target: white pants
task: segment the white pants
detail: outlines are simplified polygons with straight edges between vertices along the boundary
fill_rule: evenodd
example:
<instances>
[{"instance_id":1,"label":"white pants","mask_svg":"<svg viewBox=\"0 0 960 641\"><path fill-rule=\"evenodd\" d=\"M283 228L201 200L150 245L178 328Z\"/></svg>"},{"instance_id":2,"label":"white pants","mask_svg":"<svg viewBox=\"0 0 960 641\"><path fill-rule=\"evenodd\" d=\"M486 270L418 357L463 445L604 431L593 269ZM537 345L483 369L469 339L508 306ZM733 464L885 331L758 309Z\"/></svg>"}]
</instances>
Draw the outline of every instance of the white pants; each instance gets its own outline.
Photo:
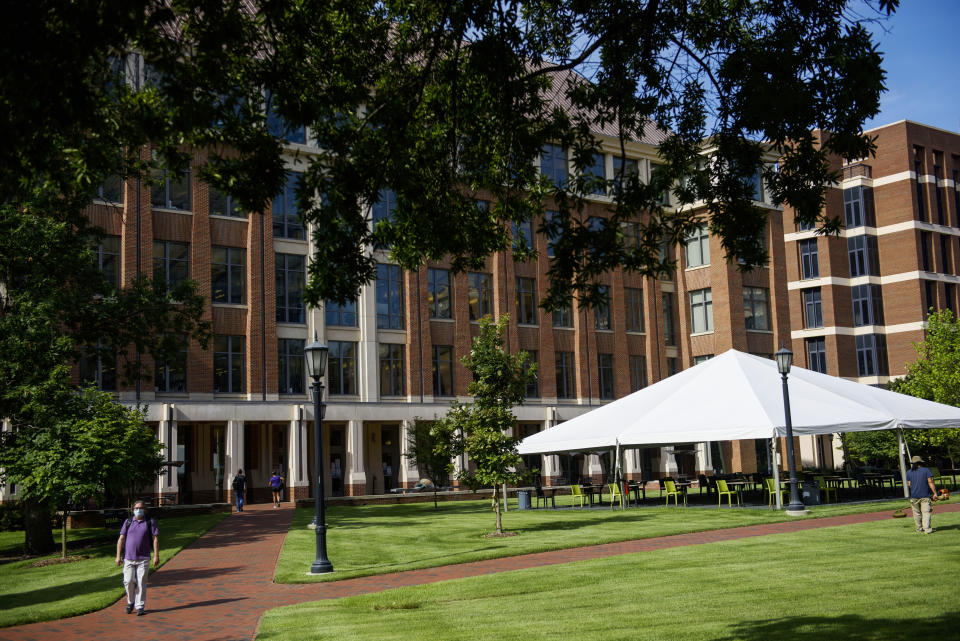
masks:
<instances>
[{"instance_id":1,"label":"white pants","mask_svg":"<svg viewBox=\"0 0 960 641\"><path fill-rule=\"evenodd\" d=\"M144 608L146 592L146 586L149 568L150 559L140 561L124 560L123 569L123 583L126 590L126 596L127 604L133 604L138 609Z\"/></svg>"}]
</instances>

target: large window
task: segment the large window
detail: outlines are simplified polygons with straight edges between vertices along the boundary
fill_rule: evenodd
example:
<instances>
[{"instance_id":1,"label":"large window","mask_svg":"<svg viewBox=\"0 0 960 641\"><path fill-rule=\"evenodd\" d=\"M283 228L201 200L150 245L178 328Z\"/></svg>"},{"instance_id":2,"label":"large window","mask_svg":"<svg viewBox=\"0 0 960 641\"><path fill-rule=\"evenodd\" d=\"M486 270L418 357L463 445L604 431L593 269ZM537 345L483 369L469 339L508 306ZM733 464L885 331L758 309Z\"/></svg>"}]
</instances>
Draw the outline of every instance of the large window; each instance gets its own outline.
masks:
<instances>
[{"instance_id":1,"label":"large window","mask_svg":"<svg viewBox=\"0 0 960 641\"><path fill-rule=\"evenodd\" d=\"M180 352L178 362L176 363L161 362L159 361L155 362L154 375L154 391L158 393L187 393L187 352L185 349Z\"/></svg>"},{"instance_id":2,"label":"large window","mask_svg":"<svg viewBox=\"0 0 960 641\"><path fill-rule=\"evenodd\" d=\"M172 288L189 277L189 244L170 241L153 241L153 277L155 282L165 283L168 289Z\"/></svg>"},{"instance_id":3,"label":"large window","mask_svg":"<svg viewBox=\"0 0 960 641\"><path fill-rule=\"evenodd\" d=\"M614 384L613 379L614 375L613 358L613 354L608 354L598 353L598 372L599 398L602 400L614 399Z\"/></svg>"},{"instance_id":4,"label":"large window","mask_svg":"<svg viewBox=\"0 0 960 641\"><path fill-rule=\"evenodd\" d=\"M246 218L247 214L237 201L233 196L210 185L209 190L209 214L214 215L227 216L231 217Z\"/></svg>"},{"instance_id":5,"label":"large window","mask_svg":"<svg viewBox=\"0 0 960 641\"><path fill-rule=\"evenodd\" d=\"M660 164L654 163L651 166L651 183L657 183L664 182L665 170L664 166ZM670 185L662 185L662 188L657 198L658 205L670 206Z\"/></svg>"},{"instance_id":6,"label":"large window","mask_svg":"<svg viewBox=\"0 0 960 641\"><path fill-rule=\"evenodd\" d=\"M623 182L629 188L638 178L638 163L636 159L625 159L619 156L613 156L613 193L614 197L619 197L621 190L621 173Z\"/></svg>"},{"instance_id":7,"label":"large window","mask_svg":"<svg viewBox=\"0 0 960 641\"><path fill-rule=\"evenodd\" d=\"M517 320L518 324L537 325L536 280L533 278L516 277L516 294Z\"/></svg>"},{"instance_id":8,"label":"large window","mask_svg":"<svg viewBox=\"0 0 960 641\"><path fill-rule=\"evenodd\" d=\"M807 368L814 371L826 374L827 372L826 360L825 339L821 337L816 338L809 338L805 340L807 355Z\"/></svg>"},{"instance_id":9,"label":"large window","mask_svg":"<svg viewBox=\"0 0 960 641\"><path fill-rule=\"evenodd\" d=\"M540 171L544 175L556 186L561 188L565 187L567 175L567 164L566 151L561 145L547 144L542 147L540 158Z\"/></svg>"},{"instance_id":10,"label":"large window","mask_svg":"<svg viewBox=\"0 0 960 641\"><path fill-rule=\"evenodd\" d=\"M269 133L275 137L291 143L306 144L306 128L302 125L298 125L288 122L277 113L274 105L274 101L271 92L266 92L265 98L266 114L266 122Z\"/></svg>"},{"instance_id":11,"label":"large window","mask_svg":"<svg viewBox=\"0 0 960 641\"><path fill-rule=\"evenodd\" d=\"M744 304L745 324L745 330L771 330L769 307L769 290L766 288L752 287L743 287Z\"/></svg>"},{"instance_id":12,"label":"large window","mask_svg":"<svg viewBox=\"0 0 960 641\"><path fill-rule=\"evenodd\" d=\"M345 341L330 341L329 345L328 368L328 382L331 395L357 395L357 343Z\"/></svg>"},{"instance_id":13,"label":"large window","mask_svg":"<svg viewBox=\"0 0 960 641\"><path fill-rule=\"evenodd\" d=\"M648 383L646 367L645 356L639 355L630 355L629 362L631 392L637 391L646 387Z\"/></svg>"},{"instance_id":14,"label":"large window","mask_svg":"<svg viewBox=\"0 0 960 641\"><path fill-rule=\"evenodd\" d=\"M483 317L492 313L492 290L491 277L489 274L472 272L468 274L468 293L470 320L478 320Z\"/></svg>"},{"instance_id":15,"label":"large window","mask_svg":"<svg viewBox=\"0 0 960 641\"><path fill-rule=\"evenodd\" d=\"M596 330L608 330L612 329L612 320L609 285L602 285L597 289L602 300L594 308L595 324Z\"/></svg>"},{"instance_id":16,"label":"large window","mask_svg":"<svg viewBox=\"0 0 960 641\"><path fill-rule=\"evenodd\" d=\"M275 238L304 239L304 229L299 217L296 192L302 178L302 174L298 172L288 172L283 190L273 200L273 234Z\"/></svg>"},{"instance_id":17,"label":"large window","mask_svg":"<svg viewBox=\"0 0 960 641\"><path fill-rule=\"evenodd\" d=\"M305 273L305 257L297 254L279 254L275 255L276 297L276 320L280 323L305 323L303 296Z\"/></svg>"},{"instance_id":18,"label":"large window","mask_svg":"<svg viewBox=\"0 0 960 641\"><path fill-rule=\"evenodd\" d=\"M454 395L454 378L453 347L449 346L433 345L433 387L434 395L438 397L449 397Z\"/></svg>"},{"instance_id":19,"label":"large window","mask_svg":"<svg viewBox=\"0 0 960 641\"><path fill-rule=\"evenodd\" d=\"M539 369L531 381L526 386L525 398L537 398L540 396L539 389ZM529 357L524 365L523 371L526 373L530 370L532 366L538 364L538 352L535 350L526 350Z\"/></svg>"},{"instance_id":20,"label":"large window","mask_svg":"<svg viewBox=\"0 0 960 641\"><path fill-rule=\"evenodd\" d=\"M709 232L707 224L700 224L686 239L686 253L687 267L698 267L710 264Z\"/></svg>"},{"instance_id":21,"label":"large window","mask_svg":"<svg viewBox=\"0 0 960 641\"><path fill-rule=\"evenodd\" d=\"M214 338L214 393L243 393L244 387L245 336L217 335Z\"/></svg>"},{"instance_id":22,"label":"large window","mask_svg":"<svg viewBox=\"0 0 960 641\"><path fill-rule=\"evenodd\" d=\"M547 241L547 256L552 258L555 254L555 245L562 236L562 232L554 227L559 225L560 216L559 212L551 210L545 210L545 221Z\"/></svg>"},{"instance_id":23,"label":"large window","mask_svg":"<svg viewBox=\"0 0 960 641\"><path fill-rule=\"evenodd\" d=\"M930 248L930 237L933 235L929 232L921 231L919 236L920 238L921 260L921 267L923 271L933 271Z\"/></svg>"},{"instance_id":24,"label":"large window","mask_svg":"<svg viewBox=\"0 0 960 641\"><path fill-rule=\"evenodd\" d=\"M798 241L801 267L801 278L806 279L819 278L819 272L817 242L817 238L811 238Z\"/></svg>"},{"instance_id":25,"label":"large window","mask_svg":"<svg viewBox=\"0 0 960 641\"><path fill-rule=\"evenodd\" d=\"M642 289L626 287L624 291L626 318L626 331L631 332L645 332L643 294Z\"/></svg>"},{"instance_id":26,"label":"large window","mask_svg":"<svg viewBox=\"0 0 960 641\"><path fill-rule=\"evenodd\" d=\"M674 307L674 297L672 292L662 292L662 310L664 333L664 344L668 346L672 346L676 344L676 329Z\"/></svg>"},{"instance_id":27,"label":"large window","mask_svg":"<svg viewBox=\"0 0 960 641\"><path fill-rule=\"evenodd\" d=\"M818 328L823 326L821 289L817 287L802 290L802 294L804 306L805 324L805 328Z\"/></svg>"},{"instance_id":28,"label":"large window","mask_svg":"<svg viewBox=\"0 0 960 641\"><path fill-rule=\"evenodd\" d=\"M690 306L692 333L696 333L713 332L712 292L710 288L690 291Z\"/></svg>"},{"instance_id":29,"label":"large window","mask_svg":"<svg viewBox=\"0 0 960 641\"><path fill-rule=\"evenodd\" d=\"M187 211L191 211L191 199L190 176L189 170L182 172L171 172L167 170L153 170L151 180L151 206L154 208Z\"/></svg>"},{"instance_id":30,"label":"large window","mask_svg":"<svg viewBox=\"0 0 960 641\"><path fill-rule=\"evenodd\" d=\"M123 179L118 175L111 175L106 177L102 183L97 187L97 199L103 201L113 203L123 203L124 194L123 191Z\"/></svg>"},{"instance_id":31,"label":"large window","mask_svg":"<svg viewBox=\"0 0 960 641\"><path fill-rule=\"evenodd\" d=\"M357 327L357 305L356 301L351 301L342 305L332 301L326 301L324 305L325 313L325 322L327 326L332 326Z\"/></svg>"},{"instance_id":32,"label":"large window","mask_svg":"<svg viewBox=\"0 0 960 641\"><path fill-rule=\"evenodd\" d=\"M211 289L213 302L240 304L244 303L245 277L245 249L240 248L212 246L211 251Z\"/></svg>"},{"instance_id":33,"label":"large window","mask_svg":"<svg viewBox=\"0 0 960 641\"><path fill-rule=\"evenodd\" d=\"M877 240L875 236L860 235L847 238L850 276L855 277L867 275L879 275L879 269L877 249Z\"/></svg>"},{"instance_id":34,"label":"large window","mask_svg":"<svg viewBox=\"0 0 960 641\"><path fill-rule=\"evenodd\" d=\"M120 236L104 236L98 244L96 250L97 266L102 273L106 281L115 287L119 287L119 270L120 240Z\"/></svg>"},{"instance_id":35,"label":"large window","mask_svg":"<svg viewBox=\"0 0 960 641\"><path fill-rule=\"evenodd\" d=\"M878 334L856 335L856 347L859 376L878 376L887 374L886 344L884 335Z\"/></svg>"},{"instance_id":36,"label":"large window","mask_svg":"<svg viewBox=\"0 0 960 641\"><path fill-rule=\"evenodd\" d=\"M555 351L557 399L568 399L576 397L575 383L574 356L573 352L565 352Z\"/></svg>"},{"instance_id":37,"label":"large window","mask_svg":"<svg viewBox=\"0 0 960 641\"><path fill-rule=\"evenodd\" d=\"M914 168L916 191L918 211L918 220L925 220L926 213L925 210L924 187L921 178L923 174L923 162L924 148L915 146L914 149Z\"/></svg>"},{"instance_id":38,"label":"large window","mask_svg":"<svg viewBox=\"0 0 960 641\"><path fill-rule=\"evenodd\" d=\"M405 346L401 344L379 344L380 381L380 396L402 396L406 395L405 388L404 364Z\"/></svg>"},{"instance_id":39,"label":"large window","mask_svg":"<svg viewBox=\"0 0 960 641\"><path fill-rule=\"evenodd\" d=\"M280 394L303 394L305 390L304 369L305 365L304 350L304 339L278 339L278 389Z\"/></svg>"},{"instance_id":40,"label":"large window","mask_svg":"<svg viewBox=\"0 0 960 641\"><path fill-rule=\"evenodd\" d=\"M849 188L843 190L845 222L846 229L849 229L866 225L873 225L872 206L872 188L858 186Z\"/></svg>"},{"instance_id":41,"label":"large window","mask_svg":"<svg viewBox=\"0 0 960 641\"><path fill-rule=\"evenodd\" d=\"M602 194L606 193L605 170L605 156L602 154L593 154L588 165L583 170L583 176L585 188L585 192L591 194Z\"/></svg>"},{"instance_id":42,"label":"large window","mask_svg":"<svg viewBox=\"0 0 960 641\"><path fill-rule=\"evenodd\" d=\"M377 277L376 284L376 295L377 327L383 329L401 329L405 327L403 311L403 290L400 270L399 266L386 264L378 264L376 270Z\"/></svg>"},{"instance_id":43,"label":"large window","mask_svg":"<svg viewBox=\"0 0 960 641\"><path fill-rule=\"evenodd\" d=\"M883 323L881 291L880 286L867 284L851 287L854 326L878 325Z\"/></svg>"},{"instance_id":44,"label":"large window","mask_svg":"<svg viewBox=\"0 0 960 641\"><path fill-rule=\"evenodd\" d=\"M449 270L442 269L428 268L428 302L430 309L431 318L452 319L451 294L451 282Z\"/></svg>"},{"instance_id":45,"label":"large window","mask_svg":"<svg viewBox=\"0 0 960 641\"><path fill-rule=\"evenodd\" d=\"M98 389L104 391L117 391L117 356L115 351L103 350L99 342L97 348L86 349L79 360L79 378L84 385L93 385Z\"/></svg>"},{"instance_id":46,"label":"large window","mask_svg":"<svg viewBox=\"0 0 960 641\"><path fill-rule=\"evenodd\" d=\"M521 250L527 250L535 247L535 242L532 221L525 221L521 222L512 222L512 248L514 252Z\"/></svg>"},{"instance_id":47,"label":"large window","mask_svg":"<svg viewBox=\"0 0 960 641\"><path fill-rule=\"evenodd\" d=\"M385 220L388 224L393 221L396 208L396 194L390 189L386 188L379 191L379 199L371 206L371 214L374 233L378 236L383 234L376 229L380 222ZM376 249L388 249L390 244L382 241L375 244Z\"/></svg>"},{"instance_id":48,"label":"large window","mask_svg":"<svg viewBox=\"0 0 960 641\"><path fill-rule=\"evenodd\" d=\"M556 328L573 328L573 318L572 301L568 301L564 306L553 311L552 316L552 325Z\"/></svg>"}]
</instances>

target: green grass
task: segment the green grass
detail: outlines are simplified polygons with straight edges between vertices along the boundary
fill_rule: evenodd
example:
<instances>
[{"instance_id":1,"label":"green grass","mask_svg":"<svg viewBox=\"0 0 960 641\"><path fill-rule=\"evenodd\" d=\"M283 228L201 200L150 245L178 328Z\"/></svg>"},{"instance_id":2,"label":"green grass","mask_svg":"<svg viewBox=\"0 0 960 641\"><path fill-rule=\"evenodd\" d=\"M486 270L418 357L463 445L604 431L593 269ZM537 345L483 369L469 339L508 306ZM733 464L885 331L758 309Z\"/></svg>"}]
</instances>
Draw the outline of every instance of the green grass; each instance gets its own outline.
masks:
<instances>
[{"instance_id":1,"label":"green grass","mask_svg":"<svg viewBox=\"0 0 960 641\"><path fill-rule=\"evenodd\" d=\"M88 528L69 531L68 541L86 539L100 544L75 552L91 557L82 561L38 567L29 567L37 558L7 563L0 565L0 627L67 617L101 609L115 602L123 593L121 571L115 564L117 532L108 532L102 528ZM161 564L165 563L184 547L229 515L224 513L159 519ZM5 554L16 554L22 547L23 531L0 533L0 549ZM59 532L55 532L55 537L59 543ZM45 558L56 558L60 554L56 554Z\"/></svg>"},{"instance_id":2,"label":"green grass","mask_svg":"<svg viewBox=\"0 0 960 641\"><path fill-rule=\"evenodd\" d=\"M342 639L387 641L413 639L490 641L574 639L578 641L691 641L708 640L767 641L774 638L801 641L903 641L952 638L960 627L960 615L956 610L956 571L960 564L960 512L934 515L935 535L915 535L911 518L884 521L612 557L604 559L477 577L336 600L315 602L271 610L261 619L257 641Z\"/></svg>"},{"instance_id":3,"label":"green grass","mask_svg":"<svg viewBox=\"0 0 960 641\"><path fill-rule=\"evenodd\" d=\"M494 527L495 522L488 501L442 503L437 511L430 502L395 505L337 506L327 510L328 535L328 555L336 571L332 575L309 576L307 572L315 554L315 534L305 526L312 520L313 509L297 509L278 563L275 579L280 584L336 580L594 544L790 520L783 512L760 509L644 508L612 511L608 509L578 510L511 510L503 516L504 530L517 532L518 536L503 538L484 538ZM902 499L895 501L817 507L809 518L892 509L906 505Z\"/></svg>"}]
</instances>

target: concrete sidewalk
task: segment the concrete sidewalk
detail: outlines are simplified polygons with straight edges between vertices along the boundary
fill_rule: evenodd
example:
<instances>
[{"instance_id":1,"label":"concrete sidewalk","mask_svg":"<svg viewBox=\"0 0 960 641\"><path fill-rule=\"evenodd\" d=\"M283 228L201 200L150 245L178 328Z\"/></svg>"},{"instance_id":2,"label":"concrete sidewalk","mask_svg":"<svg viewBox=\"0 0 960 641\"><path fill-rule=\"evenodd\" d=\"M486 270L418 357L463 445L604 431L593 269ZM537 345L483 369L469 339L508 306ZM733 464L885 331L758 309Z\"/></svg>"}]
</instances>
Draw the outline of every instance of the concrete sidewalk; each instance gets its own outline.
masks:
<instances>
[{"instance_id":1,"label":"concrete sidewalk","mask_svg":"<svg viewBox=\"0 0 960 641\"><path fill-rule=\"evenodd\" d=\"M0 641L126 641L131 638L194 641L240 641L254 638L261 615L270 608L303 602L343 597L460 578L625 554L821 528L886 520L890 518L890 511L768 524L661 537L569 549L339 581L305 585L279 585L272 582L275 566L293 515L293 508L274 510L268 505L247 507L244 512L227 518L153 574L148 585L146 617L124 614L125 598L101 611L63 620L0 629ZM939 513L960 511L960 504L954 503L936 507Z\"/></svg>"}]
</instances>

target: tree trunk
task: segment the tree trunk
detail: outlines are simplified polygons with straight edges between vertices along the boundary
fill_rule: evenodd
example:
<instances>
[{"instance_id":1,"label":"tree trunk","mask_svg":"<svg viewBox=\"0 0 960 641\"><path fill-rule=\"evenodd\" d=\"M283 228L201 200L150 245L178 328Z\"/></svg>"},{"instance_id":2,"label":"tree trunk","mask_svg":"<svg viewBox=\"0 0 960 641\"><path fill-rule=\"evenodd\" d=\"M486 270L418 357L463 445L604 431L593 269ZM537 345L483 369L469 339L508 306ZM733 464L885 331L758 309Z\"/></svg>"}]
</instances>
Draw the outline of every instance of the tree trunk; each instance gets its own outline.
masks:
<instances>
[{"instance_id":1,"label":"tree trunk","mask_svg":"<svg viewBox=\"0 0 960 641\"><path fill-rule=\"evenodd\" d=\"M25 499L21 504L23 509L25 533L24 553L30 555L39 555L48 554L54 551L56 547L52 534L49 505Z\"/></svg>"},{"instance_id":2,"label":"tree trunk","mask_svg":"<svg viewBox=\"0 0 960 641\"><path fill-rule=\"evenodd\" d=\"M496 533L498 536L502 535L501 505L499 495L499 490L498 486L494 485L493 500L495 508L496 518Z\"/></svg>"}]
</instances>

